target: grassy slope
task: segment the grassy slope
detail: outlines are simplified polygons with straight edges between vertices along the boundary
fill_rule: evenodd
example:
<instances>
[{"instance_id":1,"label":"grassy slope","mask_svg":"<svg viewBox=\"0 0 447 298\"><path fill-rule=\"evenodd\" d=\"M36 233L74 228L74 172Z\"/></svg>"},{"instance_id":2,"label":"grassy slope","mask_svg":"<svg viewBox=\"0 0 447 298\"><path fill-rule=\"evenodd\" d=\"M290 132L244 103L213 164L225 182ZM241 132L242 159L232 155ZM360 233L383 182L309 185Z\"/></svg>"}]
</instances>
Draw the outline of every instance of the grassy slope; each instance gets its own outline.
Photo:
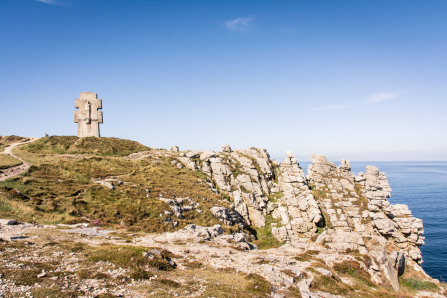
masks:
<instances>
[{"instance_id":1,"label":"grassy slope","mask_svg":"<svg viewBox=\"0 0 447 298\"><path fill-rule=\"evenodd\" d=\"M0 153L0 170L3 169L9 168L15 166L22 164L23 163L19 160L9 155Z\"/></svg>"},{"instance_id":2,"label":"grassy slope","mask_svg":"<svg viewBox=\"0 0 447 298\"><path fill-rule=\"evenodd\" d=\"M20 142L24 142L30 139L28 138L12 135L10 136L0 136L0 152L3 152L6 147L13 143Z\"/></svg>"},{"instance_id":3,"label":"grassy slope","mask_svg":"<svg viewBox=\"0 0 447 298\"><path fill-rule=\"evenodd\" d=\"M72 223L85 221L84 217L94 220L99 219L102 224L112 225L122 223L132 228L149 232L157 232L173 230L172 224L163 222L166 218L164 211L171 211L167 204L159 200L160 196L171 198L176 197L189 197L200 203L199 209L205 211L199 214L195 211L184 212L185 219L179 221L179 228L191 223L210 225L221 223L210 213L209 208L216 204L223 206L225 202L220 201L221 197L209 190L207 185L197 178L202 175L186 169L179 169L170 163L169 157L149 158L138 160L131 160L122 156L136 152L150 149L136 142L112 138L98 138L54 137L44 138L20 148L16 152L33 165L27 173L0 183L0 217L14 217L23 220L33 220L44 223ZM116 189L112 190L92 181L92 179L102 179L112 177L125 183L121 185L116 184Z\"/></svg>"},{"instance_id":4,"label":"grassy slope","mask_svg":"<svg viewBox=\"0 0 447 298\"><path fill-rule=\"evenodd\" d=\"M27 173L4 182L0 182L0 217L13 217L25 221L35 220L42 223L54 223L61 222L70 223L84 221L84 217L100 220L102 224L116 225L122 222L131 229L149 232L159 232L173 230L172 224L164 222L166 216L164 211L170 211L169 206L158 199L161 197L189 197L200 203L201 214L195 211L185 212L185 219L179 221L179 228L191 223L202 225L212 225L220 222L209 213L209 208L216 205L223 206L227 204L220 196L211 191L203 180L203 173L198 173L185 169L180 169L173 165L169 157L163 157L164 151L151 149L133 141L107 138L48 137L19 148L16 152L33 165ZM354 261L334 269L328 268L316 258L312 267L320 267L332 270L337 275L355 278L355 285L351 288L340 282L339 278L320 276L314 280L310 290L344 295L356 289L359 297L377 296L390 297L397 296L406 297L421 289L436 291L436 286L425 281L423 277L407 272L401 278L402 292L393 294L387 287L372 286L367 275L363 273ZM255 276L242 277L232 272L228 273L215 270L205 271L192 269L188 272L172 271L164 273L166 279L188 276L196 276L210 281L208 291L215 296L226 296L234 290L245 291L247 296L263 294L250 292L253 288L263 289L269 285ZM89 262L95 263L109 257L135 258L141 256L140 248L125 248L122 255L110 254L108 249L115 250L114 247L91 248L81 245L72 249L88 250ZM257 231L257 245L269 247L280 245L277 241L271 241L270 219L265 229ZM93 182L92 178L101 179L113 177L127 183L120 185L116 184L116 189L112 190ZM139 160L127 159L126 155L143 150L150 150L152 157ZM228 284L212 287L213 278L228 278ZM130 262L119 259L106 259L119 267ZM144 277L141 268L130 268L133 274ZM5 276L17 274L4 268L0 269ZM93 275L99 273L85 268L82 274ZM160 282L159 287L173 287ZM37 271L30 271L31 276L35 277ZM29 277L24 276L24 282ZM313 259L313 255L307 257ZM240 288L234 288L240 284Z\"/></svg>"},{"instance_id":5,"label":"grassy slope","mask_svg":"<svg viewBox=\"0 0 447 298\"><path fill-rule=\"evenodd\" d=\"M135 152L149 150L151 149L134 141L115 138L98 138L92 137L84 138L80 138L73 136L50 136L52 137L42 138L37 141L27 145L22 150L32 153L39 154L89 154L101 156L125 156Z\"/></svg>"}]
</instances>

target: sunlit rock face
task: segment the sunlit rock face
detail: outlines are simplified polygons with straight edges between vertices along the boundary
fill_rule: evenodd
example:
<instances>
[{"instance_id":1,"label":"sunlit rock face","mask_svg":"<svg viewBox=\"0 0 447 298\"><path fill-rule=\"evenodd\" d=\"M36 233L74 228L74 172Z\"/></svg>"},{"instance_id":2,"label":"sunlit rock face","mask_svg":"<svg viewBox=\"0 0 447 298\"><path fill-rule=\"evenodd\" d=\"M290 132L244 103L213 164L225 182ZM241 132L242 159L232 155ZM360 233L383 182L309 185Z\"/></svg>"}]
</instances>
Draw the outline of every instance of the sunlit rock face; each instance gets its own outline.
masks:
<instances>
[{"instance_id":1,"label":"sunlit rock face","mask_svg":"<svg viewBox=\"0 0 447 298\"><path fill-rule=\"evenodd\" d=\"M365 172L357 175L351 172L351 166L348 160L342 160L339 167L322 155L313 155L307 178L291 152L287 152L285 160L279 163L271 159L266 150L253 147L243 150L232 150L229 145L224 145L222 152L179 152L178 160L191 170L204 172L212 189L228 198L231 202L231 209L213 208L214 213L224 224L252 226L256 228L267 228L277 240L290 244L299 249L311 249L327 253L325 261L335 263L340 253L353 252L372 256L372 264L368 271L379 283L384 277L394 288L398 287L397 274L402 268L402 258L420 263L422 261L419 246L424 244L422 220L412 217L410 209L405 205L391 205L388 200L391 190L386 175L373 166L368 166ZM377 273L382 272L383 276Z\"/></svg>"}]
</instances>

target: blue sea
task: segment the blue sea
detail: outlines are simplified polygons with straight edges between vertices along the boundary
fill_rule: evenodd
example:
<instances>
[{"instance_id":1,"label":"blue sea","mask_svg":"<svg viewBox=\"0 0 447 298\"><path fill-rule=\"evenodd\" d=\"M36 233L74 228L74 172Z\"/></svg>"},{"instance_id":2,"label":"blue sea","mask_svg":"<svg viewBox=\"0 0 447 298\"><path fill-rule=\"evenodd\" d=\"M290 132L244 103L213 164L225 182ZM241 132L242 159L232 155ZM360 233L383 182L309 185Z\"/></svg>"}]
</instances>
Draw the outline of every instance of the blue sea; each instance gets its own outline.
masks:
<instances>
[{"instance_id":1,"label":"blue sea","mask_svg":"<svg viewBox=\"0 0 447 298\"><path fill-rule=\"evenodd\" d=\"M447 162L375 162L351 162L352 170L356 175L360 172L364 172L367 165L372 165L378 167L381 172L385 172L387 176L392 189L391 196L389 200L392 204L404 204L408 205L414 216L423 220L425 235L425 245L420 247L422 252L423 262L422 266L429 275L443 281L447 281ZM307 171L308 162L301 162L300 165L306 173Z\"/></svg>"}]
</instances>

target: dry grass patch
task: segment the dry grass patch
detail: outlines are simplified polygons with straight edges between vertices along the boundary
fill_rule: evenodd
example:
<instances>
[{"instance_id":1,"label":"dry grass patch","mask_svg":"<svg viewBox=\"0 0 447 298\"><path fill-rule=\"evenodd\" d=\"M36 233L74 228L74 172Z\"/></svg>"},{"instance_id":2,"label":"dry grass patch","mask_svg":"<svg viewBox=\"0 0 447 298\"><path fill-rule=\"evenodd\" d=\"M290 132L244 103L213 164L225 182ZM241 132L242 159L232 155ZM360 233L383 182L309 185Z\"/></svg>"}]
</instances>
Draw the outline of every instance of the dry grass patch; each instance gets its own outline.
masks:
<instances>
[{"instance_id":1,"label":"dry grass patch","mask_svg":"<svg viewBox=\"0 0 447 298\"><path fill-rule=\"evenodd\" d=\"M98 247L89 247L86 252L89 260L95 263L100 261L112 263L118 267L131 269L138 268L146 269L147 268L154 268L160 270L169 271L175 269L169 263L166 256L162 254L159 258L155 257L152 259L144 258L143 253L149 250L145 247L104 244Z\"/></svg>"},{"instance_id":2,"label":"dry grass patch","mask_svg":"<svg viewBox=\"0 0 447 298\"><path fill-rule=\"evenodd\" d=\"M82 293L78 291L73 291L71 290L65 291L61 288L63 287L56 286L51 287L37 288L36 288L31 291L31 295L36 298L40 298L57 297L66 298L77 297L82 296Z\"/></svg>"},{"instance_id":3,"label":"dry grass patch","mask_svg":"<svg viewBox=\"0 0 447 298\"><path fill-rule=\"evenodd\" d=\"M264 249L275 248L280 246L284 244L284 243L277 240L273 235L271 229L271 224L274 223L279 223L281 219L275 219L270 215L269 214L266 218L266 223L264 227L262 228L249 227L248 230L250 233L254 235L256 239L256 240L252 242L257 245L259 250L260 249Z\"/></svg>"},{"instance_id":4,"label":"dry grass patch","mask_svg":"<svg viewBox=\"0 0 447 298\"><path fill-rule=\"evenodd\" d=\"M4 214L21 216L23 221L32 221L34 217L37 222L49 224L54 223L76 223L85 221L85 217L94 220L99 220L102 226L115 226L123 223L131 231L160 232L173 231L189 224L208 225L220 224L219 220L212 215L209 209L217 204L228 207L222 196L212 192L207 184L197 178L197 173L187 169L179 169L171 163L169 157L146 158L139 160L129 160L121 155L142 149L137 143L125 140L102 138L51 137L42 139L24 146L18 150L22 158L33 163L29 171L23 175L8 180L0 184L10 189L14 189L23 194L22 198L8 196L0 188L0 197L5 202L0 205L0 217ZM165 214L164 211L170 211L170 207L159 199L161 197L169 198L188 197L200 205L201 213L194 210L182 213L185 218L181 219ZM125 182L112 190L93 182L93 179L105 179L111 178ZM58 154L79 154L73 159ZM175 220L180 223L175 229L172 224ZM89 149L84 150L83 146Z\"/></svg>"},{"instance_id":5,"label":"dry grass patch","mask_svg":"<svg viewBox=\"0 0 447 298\"><path fill-rule=\"evenodd\" d=\"M338 272L344 274L348 275L352 277L359 278L363 279L367 281L370 281L371 276L370 275L367 271L362 268L359 262L352 260L347 260L342 262L334 264L333 269Z\"/></svg>"},{"instance_id":6,"label":"dry grass patch","mask_svg":"<svg viewBox=\"0 0 447 298\"><path fill-rule=\"evenodd\" d=\"M0 152L3 152L6 147L13 143L21 142L25 142L29 140L29 138L22 137L13 135L9 136L0 136Z\"/></svg>"},{"instance_id":7,"label":"dry grass patch","mask_svg":"<svg viewBox=\"0 0 447 298\"><path fill-rule=\"evenodd\" d=\"M22 163L21 161L7 154L0 153L0 170L3 169L5 169L16 166L21 165Z\"/></svg>"},{"instance_id":8,"label":"dry grass patch","mask_svg":"<svg viewBox=\"0 0 447 298\"><path fill-rule=\"evenodd\" d=\"M271 285L266 279L261 276L257 274L251 273L246 276L246 279L250 282L245 286L246 291L250 292L257 295L267 295L271 293Z\"/></svg>"},{"instance_id":9,"label":"dry grass patch","mask_svg":"<svg viewBox=\"0 0 447 298\"><path fill-rule=\"evenodd\" d=\"M411 266L407 266L403 275L399 277L399 283L402 291L411 295L412 295L420 291L437 292L441 289L438 285L430 281L420 272L413 270Z\"/></svg>"},{"instance_id":10,"label":"dry grass patch","mask_svg":"<svg viewBox=\"0 0 447 298\"><path fill-rule=\"evenodd\" d=\"M439 288L435 283L428 281L415 278L404 278L400 277L399 280L400 285L402 289L412 293L416 293L419 291L439 292Z\"/></svg>"},{"instance_id":11,"label":"dry grass patch","mask_svg":"<svg viewBox=\"0 0 447 298\"><path fill-rule=\"evenodd\" d=\"M114 138L108 138L100 137L102 138L91 137L79 138L75 136L50 136L52 137L42 138L21 148L22 151L27 151L32 153L49 154L88 154L104 156L126 156L132 153L151 150L151 149L137 142L129 140Z\"/></svg>"},{"instance_id":12,"label":"dry grass patch","mask_svg":"<svg viewBox=\"0 0 447 298\"><path fill-rule=\"evenodd\" d=\"M203 267L204 266L203 263L200 262L195 260L191 260L191 261L184 262L183 265L184 266L188 268L194 268L199 269Z\"/></svg>"},{"instance_id":13,"label":"dry grass patch","mask_svg":"<svg viewBox=\"0 0 447 298\"><path fill-rule=\"evenodd\" d=\"M315 276L310 285L311 292L312 291L319 291L326 292L331 294L340 295L345 295L349 293L350 292L354 292L352 288L333 277L331 277L323 275L318 275L316 276Z\"/></svg>"}]
</instances>

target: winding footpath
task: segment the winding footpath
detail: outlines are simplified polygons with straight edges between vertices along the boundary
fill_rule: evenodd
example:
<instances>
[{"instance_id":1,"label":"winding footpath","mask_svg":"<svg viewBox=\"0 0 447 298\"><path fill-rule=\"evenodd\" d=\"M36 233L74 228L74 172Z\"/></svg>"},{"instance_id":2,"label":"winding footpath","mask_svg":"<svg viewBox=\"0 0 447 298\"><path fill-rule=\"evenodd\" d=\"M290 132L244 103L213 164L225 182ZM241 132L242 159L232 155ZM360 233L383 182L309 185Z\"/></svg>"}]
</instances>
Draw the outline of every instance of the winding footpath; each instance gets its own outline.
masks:
<instances>
[{"instance_id":1,"label":"winding footpath","mask_svg":"<svg viewBox=\"0 0 447 298\"><path fill-rule=\"evenodd\" d=\"M19 146L27 144L35 141L39 139L40 138L31 138L29 141L12 143L7 147L1 153L9 155L21 161L23 163L20 165L1 170L0 171L0 182L18 175L28 170L30 166L30 164L25 161L21 158L13 153L13 149Z\"/></svg>"}]
</instances>

